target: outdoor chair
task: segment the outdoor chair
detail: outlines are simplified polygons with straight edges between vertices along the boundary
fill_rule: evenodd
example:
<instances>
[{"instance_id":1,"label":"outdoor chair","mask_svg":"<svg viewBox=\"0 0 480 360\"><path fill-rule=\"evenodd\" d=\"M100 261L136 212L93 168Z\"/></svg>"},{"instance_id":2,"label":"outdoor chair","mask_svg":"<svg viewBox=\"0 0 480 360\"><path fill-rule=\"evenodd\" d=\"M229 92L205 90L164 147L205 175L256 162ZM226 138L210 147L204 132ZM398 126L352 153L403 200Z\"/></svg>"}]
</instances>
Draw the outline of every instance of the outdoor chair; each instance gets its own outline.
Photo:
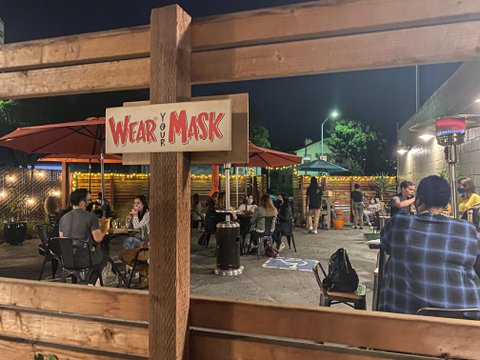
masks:
<instances>
[{"instance_id":1,"label":"outdoor chair","mask_svg":"<svg viewBox=\"0 0 480 360\"><path fill-rule=\"evenodd\" d=\"M282 225L278 230L280 234L280 241L283 236L287 237L287 242L290 250L293 244L294 251L297 252L296 245L293 232L294 226L293 219L290 220L292 221L289 221L283 224Z\"/></svg>"},{"instance_id":2,"label":"outdoor chair","mask_svg":"<svg viewBox=\"0 0 480 360\"><path fill-rule=\"evenodd\" d=\"M319 261L312 270L320 288L320 297L319 306L329 307L332 305L341 303L349 306L356 309L366 310L366 286L362 284L359 284L356 291L349 293L327 291L324 287L320 273L320 269L325 278L327 276L322 266Z\"/></svg>"},{"instance_id":3,"label":"outdoor chair","mask_svg":"<svg viewBox=\"0 0 480 360\"><path fill-rule=\"evenodd\" d=\"M144 260L139 259L139 255L143 252L148 251L148 248L140 248L138 250L134 260L133 261L130 265L132 267L130 275L127 286L129 289L131 286L132 280L134 276L135 272L139 272L139 281L141 284L141 281L142 277L140 272L146 269L148 269L148 262Z\"/></svg>"},{"instance_id":4,"label":"outdoor chair","mask_svg":"<svg viewBox=\"0 0 480 360\"><path fill-rule=\"evenodd\" d=\"M41 242L38 247L39 254L43 256L44 258L38 280L40 281L42 279L46 264L49 260L51 262L52 270L52 279L55 279L56 272L58 268L58 264L61 263L60 248L53 248L52 244L49 240L50 226L46 224L40 224L36 226Z\"/></svg>"},{"instance_id":5,"label":"outdoor chair","mask_svg":"<svg viewBox=\"0 0 480 360\"><path fill-rule=\"evenodd\" d=\"M261 247L265 248L264 243L268 240L272 245L273 241L272 236L273 235L272 226L276 220L276 216L264 216L257 218L252 230L250 232L250 243L245 245L244 253L246 254L249 252L248 250L254 236L257 241L257 258L260 259ZM259 223L263 218L265 222L264 232L256 232Z\"/></svg>"},{"instance_id":6,"label":"outdoor chair","mask_svg":"<svg viewBox=\"0 0 480 360\"><path fill-rule=\"evenodd\" d=\"M476 315L477 319L480 319L480 308L453 309L437 308L424 307L417 310L417 315L429 316L440 317L452 318L463 319L474 319L475 316L470 317L466 315L468 314Z\"/></svg>"},{"instance_id":7,"label":"outdoor chair","mask_svg":"<svg viewBox=\"0 0 480 360\"><path fill-rule=\"evenodd\" d=\"M50 240L55 247L58 246L61 250L61 260L63 268L62 277L62 282L66 282L67 278L71 278L73 283L88 284L95 283L96 279L99 279L101 287L103 286L102 269L105 263L104 261L98 264L94 264L92 260L92 253L90 249L90 244L85 240L80 240L63 237L55 237Z\"/></svg>"}]
</instances>

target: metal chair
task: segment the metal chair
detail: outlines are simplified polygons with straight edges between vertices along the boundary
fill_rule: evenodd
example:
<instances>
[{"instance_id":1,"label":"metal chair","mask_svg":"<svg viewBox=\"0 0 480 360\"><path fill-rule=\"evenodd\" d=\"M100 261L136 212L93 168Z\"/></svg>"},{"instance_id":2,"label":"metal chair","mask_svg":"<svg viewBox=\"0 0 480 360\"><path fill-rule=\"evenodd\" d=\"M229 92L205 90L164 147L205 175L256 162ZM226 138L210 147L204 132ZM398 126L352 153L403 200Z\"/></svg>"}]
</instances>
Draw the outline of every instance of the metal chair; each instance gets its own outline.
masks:
<instances>
[{"instance_id":1,"label":"metal chair","mask_svg":"<svg viewBox=\"0 0 480 360\"><path fill-rule=\"evenodd\" d=\"M135 257L135 258L130 266L132 266L132 268L127 287L130 288L135 271L140 271L143 269L148 268L148 262L144 260L138 259L139 258L139 254L142 252L148 251L148 248L139 248ZM141 279L141 276L139 276L139 279Z\"/></svg>"},{"instance_id":2,"label":"metal chair","mask_svg":"<svg viewBox=\"0 0 480 360\"><path fill-rule=\"evenodd\" d=\"M464 319L474 319L471 317L467 316L467 314L476 314L477 319L480 319L480 308L453 309L435 308L427 307L423 307L418 309L416 313L418 315L428 316L441 317L451 318Z\"/></svg>"},{"instance_id":3,"label":"metal chair","mask_svg":"<svg viewBox=\"0 0 480 360\"><path fill-rule=\"evenodd\" d=\"M257 218L252 231L250 231L250 243L243 246L249 247L252 241L253 236L257 241L257 258L260 259L260 250L262 245L264 246L264 241L269 241L273 243L272 235L273 235L272 227L275 223L276 219L276 216L262 216ZM259 223L261 220L265 220L264 232L256 232ZM248 249L245 249L244 253L248 253Z\"/></svg>"},{"instance_id":4,"label":"metal chair","mask_svg":"<svg viewBox=\"0 0 480 360\"><path fill-rule=\"evenodd\" d=\"M284 236L286 236L289 248L290 250L293 244L294 251L297 252L296 245L293 232L294 225L293 221L293 217L291 220L283 224L279 230L280 234L280 239Z\"/></svg>"},{"instance_id":5,"label":"metal chair","mask_svg":"<svg viewBox=\"0 0 480 360\"><path fill-rule=\"evenodd\" d=\"M65 237L55 237L50 240L50 242L61 249L61 260L63 268L62 277L62 282L66 282L66 278L70 277L73 283L88 284L94 282L98 278L101 286L103 286L102 271L105 261L95 264L93 263L92 254L90 249L91 245L85 240L74 239Z\"/></svg>"},{"instance_id":6,"label":"metal chair","mask_svg":"<svg viewBox=\"0 0 480 360\"><path fill-rule=\"evenodd\" d=\"M327 276L322 266L319 261L312 270L320 288L320 297L319 306L324 306L329 307L332 305L342 303L356 309L366 310L366 285L359 284L356 291L349 293L327 291L324 287L320 274L320 269L325 277Z\"/></svg>"},{"instance_id":7,"label":"metal chair","mask_svg":"<svg viewBox=\"0 0 480 360\"><path fill-rule=\"evenodd\" d=\"M50 226L46 224L39 224L36 226L41 242L38 247L39 254L43 256L44 258L38 280L40 281L42 279L46 264L49 260L51 262L52 270L52 279L55 279L56 272L58 268L58 264L61 263L61 253L59 248L53 248L49 240Z\"/></svg>"}]
</instances>

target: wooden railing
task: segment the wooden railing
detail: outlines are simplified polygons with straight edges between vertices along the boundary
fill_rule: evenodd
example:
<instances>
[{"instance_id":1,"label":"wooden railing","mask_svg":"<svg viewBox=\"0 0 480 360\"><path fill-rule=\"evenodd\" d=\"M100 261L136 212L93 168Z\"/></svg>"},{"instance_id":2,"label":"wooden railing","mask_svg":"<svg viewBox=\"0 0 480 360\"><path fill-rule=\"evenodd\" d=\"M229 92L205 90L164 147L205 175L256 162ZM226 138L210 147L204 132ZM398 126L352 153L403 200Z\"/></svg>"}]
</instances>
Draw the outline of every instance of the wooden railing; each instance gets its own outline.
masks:
<instances>
[{"instance_id":1,"label":"wooden railing","mask_svg":"<svg viewBox=\"0 0 480 360\"><path fill-rule=\"evenodd\" d=\"M241 359L283 360L334 359L342 360L379 359L424 359L441 358L480 359L480 322L473 321L327 308L293 306L270 303L256 303L198 297L192 297L190 305L190 359L200 360ZM0 278L0 353L2 359L33 359L34 354L55 355L60 359L98 359L102 360L125 359L148 359L148 292L124 290Z\"/></svg>"}]
</instances>

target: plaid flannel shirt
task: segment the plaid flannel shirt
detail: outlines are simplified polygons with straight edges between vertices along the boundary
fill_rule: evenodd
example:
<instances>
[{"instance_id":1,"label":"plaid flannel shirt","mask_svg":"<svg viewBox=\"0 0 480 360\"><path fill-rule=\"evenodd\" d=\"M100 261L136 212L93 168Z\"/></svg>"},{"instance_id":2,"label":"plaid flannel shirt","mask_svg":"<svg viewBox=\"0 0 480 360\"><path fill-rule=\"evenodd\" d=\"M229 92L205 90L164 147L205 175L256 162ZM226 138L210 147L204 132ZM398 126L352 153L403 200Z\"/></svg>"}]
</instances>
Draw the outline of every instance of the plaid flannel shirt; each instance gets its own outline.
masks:
<instances>
[{"instance_id":1,"label":"plaid flannel shirt","mask_svg":"<svg viewBox=\"0 0 480 360\"><path fill-rule=\"evenodd\" d=\"M453 219L440 214L425 213L418 215L397 215L388 222L381 233L381 242L383 250L390 256L386 264L379 297L379 310L383 311L414 314L422 307L430 307L454 309L465 308L480 308L480 280L473 267L480 250L480 246L474 226L463 220ZM478 314L474 314L469 316L477 318Z\"/></svg>"}]
</instances>

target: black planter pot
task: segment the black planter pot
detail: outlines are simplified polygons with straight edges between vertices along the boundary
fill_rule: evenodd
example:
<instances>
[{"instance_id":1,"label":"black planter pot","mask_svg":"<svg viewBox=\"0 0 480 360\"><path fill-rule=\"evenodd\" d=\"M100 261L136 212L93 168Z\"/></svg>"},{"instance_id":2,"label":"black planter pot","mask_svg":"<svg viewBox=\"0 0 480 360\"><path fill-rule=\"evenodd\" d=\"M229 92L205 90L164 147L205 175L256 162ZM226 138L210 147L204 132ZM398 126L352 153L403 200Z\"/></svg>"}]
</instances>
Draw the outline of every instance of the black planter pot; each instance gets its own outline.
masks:
<instances>
[{"instance_id":1,"label":"black planter pot","mask_svg":"<svg viewBox=\"0 0 480 360\"><path fill-rule=\"evenodd\" d=\"M17 245L22 243L26 239L27 229L27 222L17 222L15 223L4 223L4 227L3 232L5 242L11 245Z\"/></svg>"}]
</instances>

